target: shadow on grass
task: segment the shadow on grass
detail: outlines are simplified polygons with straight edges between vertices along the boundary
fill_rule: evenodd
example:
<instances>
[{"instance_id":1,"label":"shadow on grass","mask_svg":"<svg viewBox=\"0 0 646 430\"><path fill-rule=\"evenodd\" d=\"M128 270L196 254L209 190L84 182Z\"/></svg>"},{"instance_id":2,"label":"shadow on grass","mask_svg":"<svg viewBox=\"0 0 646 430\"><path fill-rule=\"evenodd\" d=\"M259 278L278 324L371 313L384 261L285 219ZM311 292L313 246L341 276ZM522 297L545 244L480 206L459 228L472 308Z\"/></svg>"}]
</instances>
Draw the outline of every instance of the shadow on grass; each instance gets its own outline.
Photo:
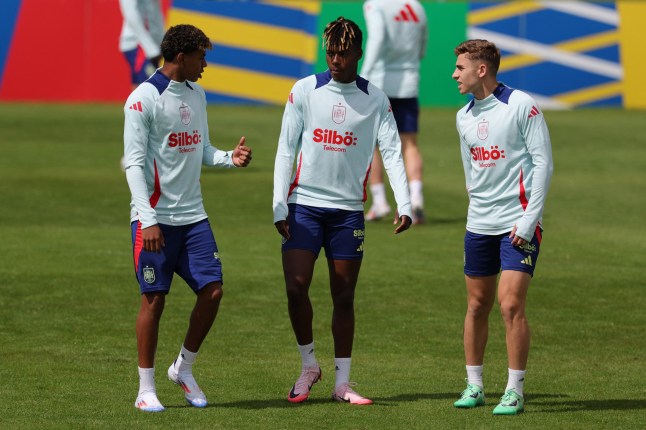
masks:
<instances>
[{"instance_id":1,"label":"shadow on grass","mask_svg":"<svg viewBox=\"0 0 646 430\"><path fill-rule=\"evenodd\" d=\"M543 413L589 411L620 410L635 410L646 409L646 400L624 399L571 400L569 395L544 393L534 393L527 397L529 402L525 412L532 413ZM325 398L311 398L300 404L291 404L284 398L248 400L226 402L218 402L209 404L206 408L231 408L255 410L270 409L279 409L305 407L311 405L332 404L332 400ZM412 402L427 400L440 400L452 403L457 397L456 393L405 393L394 396L388 397L373 397L375 407L383 406L390 407L395 406L399 403ZM167 409L174 409L193 408L189 404L182 405L166 405ZM496 401L488 400L488 404L493 406L501 395L493 393L487 397Z\"/></svg>"},{"instance_id":2,"label":"shadow on grass","mask_svg":"<svg viewBox=\"0 0 646 430\"><path fill-rule=\"evenodd\" d=\"M530 402L537 396L533 395L529 399L531 407L529 412L538 413L571 412L586 411L606 411L613 410L617 411L636 410L646 409L646 400L632 399L605 399L583 400L577 400L569 399L569 396L560 396L567 398L556 401L544 401ZM544 396L549 398L549 395Z\"/></svg>"}]
</instances>

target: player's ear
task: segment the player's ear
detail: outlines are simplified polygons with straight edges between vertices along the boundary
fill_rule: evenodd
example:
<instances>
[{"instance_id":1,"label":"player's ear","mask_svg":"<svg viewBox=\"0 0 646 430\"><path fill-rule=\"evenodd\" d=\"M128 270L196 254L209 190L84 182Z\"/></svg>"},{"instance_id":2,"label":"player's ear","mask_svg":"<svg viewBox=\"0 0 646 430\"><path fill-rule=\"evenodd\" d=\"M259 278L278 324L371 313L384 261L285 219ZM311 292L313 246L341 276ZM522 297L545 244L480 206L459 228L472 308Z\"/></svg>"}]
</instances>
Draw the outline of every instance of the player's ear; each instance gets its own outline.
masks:
<instances>
[{"instance_id":1,"label":"player's ear","mask_svg":"<svg viewBox=\"0 0 646 430\"><path fill-rule=\"evenodd\" d=\"M484 63L480 63L478 67L478 75L480 78L484 77L487 73L488 69L488 65L487 64L483 62Z\"/></svg>"},{"instance_id":2,"label":"player's ear","mask_svg":"<svg viewBox=\"0 0 646 430\"><path fill-rule=\"evenodd\" d=\"M185 58L185 54L183 52L179 52L176 57L176 61L178 64L182 64L184 62Z\"/></svg>"}]
</instances>

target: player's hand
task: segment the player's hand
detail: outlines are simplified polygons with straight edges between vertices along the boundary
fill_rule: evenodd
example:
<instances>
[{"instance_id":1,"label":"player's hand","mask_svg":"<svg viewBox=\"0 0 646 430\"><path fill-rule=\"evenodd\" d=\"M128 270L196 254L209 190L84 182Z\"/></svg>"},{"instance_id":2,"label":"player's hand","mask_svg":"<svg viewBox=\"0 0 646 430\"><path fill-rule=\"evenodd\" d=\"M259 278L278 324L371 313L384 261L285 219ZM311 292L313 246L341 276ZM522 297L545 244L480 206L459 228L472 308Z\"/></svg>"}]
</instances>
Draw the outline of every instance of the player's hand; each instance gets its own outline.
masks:
<instances>
[{"instance_id":1,"label":"player's hand","mask_svg":"<svg viewBox=\"0 0 646 430\"><path fill-rule=\"evenodd\" d=\"M234 165L237 167L245 167L251 162L252 158L252 151L250 147L245 146L246 138L242 136L239 143L233 151L232 157Z\"/></svg>"},{"instance_id":2,"label":"player's hand","mask_svg":"<svg viewBox=\"0 0 646 430\"><path fill-rule=\"evenodd\" d=\"M517 235L516 234L517 226L514 226L514 227L509 236L509 238L512 238L511 243L514 246L521 246L527 243L527 241L523 238Z\"/></svg>"},{"instance_id":3,"label":"player's hand","mask_svg":"<svg viewBox=\"0 0 646 430\"><path fill-rule=\"evenodd\" d=\"M289 240L290 236L289 231L289 226L286 220L280 220L282 221L278 221L274 224L278 232L285 240Z\"/></svg>"},{"instance_id":4,"label":"player's hand","mask_svg":"<svg viewBox=\"0 0 646 430\"><path fill-rule=\"evenodd\" d=\"M152 252L161 253L161 248L165 246L164 238L160 228L157 224L152 226L148 227L141 230L142 236L143 247L145 251Z\"/></svg>"},{"instance_id":5,"label":"player's hand","mask_svg":"<svg viewBox=\"0 0 646 430\"><path fill-rule=\"evenodd\" d=\"M412 223L412 219L410 217L406 215L402 215L399 219L401 223L398 225L394 232L396 234L398 234L409 229Z\"/></svg>"}]
</instances>

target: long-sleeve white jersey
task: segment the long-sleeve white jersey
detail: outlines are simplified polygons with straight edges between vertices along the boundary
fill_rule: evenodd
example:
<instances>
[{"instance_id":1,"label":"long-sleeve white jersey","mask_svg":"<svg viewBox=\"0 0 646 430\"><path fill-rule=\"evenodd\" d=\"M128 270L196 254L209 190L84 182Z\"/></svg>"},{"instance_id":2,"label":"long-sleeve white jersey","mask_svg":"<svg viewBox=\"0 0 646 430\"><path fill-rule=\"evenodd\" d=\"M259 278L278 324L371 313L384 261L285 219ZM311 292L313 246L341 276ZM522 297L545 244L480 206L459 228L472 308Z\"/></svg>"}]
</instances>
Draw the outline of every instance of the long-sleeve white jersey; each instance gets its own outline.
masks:
<instances>
[{"instance_id":1,"label":"long-sleeve white jersey","mask_svg":"<svg viewBox=\"0 0 646 430\"><path fill-rule=\"evenodd\" d=\"M361 72L362 76L381 89L391 98L407 98L418 97L420 76L419 72L420 62L425 53L427 40L427 20L424 8L417 0L367 0L364 4L363 10L368 34Z\"/></svg>"},{"instance_id":2,"label":"long-sleeve white jersey","mask_svg":"<svg viewBox=\"0 0 646 430\"><path fill-rule=\"evenodd\" d=\"M536 227L540 224L553 169L550 137L543 113L539 110L536 102L527 94L500 84L492 94L483 100L474 99L457 113L457 128L460 138L462 159L470 201L467 222L467 230L480 234L493 235L508 232L517 226L516 234L526 240L532 240Z\"/></svg>"},{"instance_id":3,"label":"long-sleeve white jersey","mask_svg":"<svg viewBox=\"0 0 646 430\"><path fill-rule=\"evenodd\" d=\"M144 228L160 223L171 225L185 225L207 218L203 205L200 184L201 165L233 167L232 151L227 152L216 149L210 143L206 112L206 100L204 91L198 84L191 82L179 82L171 80L159 70L131 93L124 107L125 118L124 137L124 161L128 183L132 194L131 207L131 221L139 220Z\"/></svg>"},{"instance_id":4,"label":"long-sleeve white jersey","mask_svg":"<svg viewBox=\"0 0 646 430\"><path fill-rule=\"evenodd\" d=\"M123 17L123 23L119 43L119 48L121 52L131 51L141 45L146 57L150 59L160 55L160 45L164 35L164 26L162 13L160 4L160 0L119 0L120 7Z\"/></svg>"},{"instance_id":5,"label":"long-sleeve white jersey","mask_svg":"<svg viewBox=\"0 0 646 430\"><path fill-rule=\"evenodd\" d=\"M334 81L329 71L299 80L293 87L285 108L275 162L273 204L274 222L287 219L289 203L296 203L310 206L351 210L362 210L367 196L366 189L374 149L378 145L397 202L399 214L412 216L406 175L401 152L401 144L388 99L384 93L366 80L358 76L354 82L345 84Z\"/></svg>"}]
</instances>

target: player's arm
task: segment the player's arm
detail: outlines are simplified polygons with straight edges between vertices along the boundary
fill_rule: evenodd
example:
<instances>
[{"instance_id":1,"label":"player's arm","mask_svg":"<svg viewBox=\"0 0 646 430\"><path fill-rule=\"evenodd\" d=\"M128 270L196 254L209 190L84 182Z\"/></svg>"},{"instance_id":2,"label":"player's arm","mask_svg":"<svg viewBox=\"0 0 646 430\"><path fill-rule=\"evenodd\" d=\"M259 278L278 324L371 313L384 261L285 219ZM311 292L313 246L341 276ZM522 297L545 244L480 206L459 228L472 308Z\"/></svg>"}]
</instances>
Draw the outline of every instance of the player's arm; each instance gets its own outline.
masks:
<instances>
[{"instance_id":1,"label":"player's arm","mask_svg":"<svg viewBox=\"0 0 646 430\"><path fill-rule=\"evenodd\" d=\"M472 187L472 179L471 174L472 174L470 149L467 143L464 138L459 126L456 120L456 127L458 132L460 143L461 159L465 176L465 183L467 192L470 199L470 191Z\"/></svg>"},{"instance_id":2,"label":"player's arm","mask_svg":"<svg viewBox=\"0 0 646 430\"><path fill-rule=\"evenodd\" d=\"M146 251L159 252L164 243L164 238L157 224L156 213L151 204L144 171L147 150L148 136L152 119L152 107L154 103L141 89L132 94L128 99L124 108L125 119L124 132L124 166L128 184L141 225L143 245ZM132 105L142 107L139 109L130 109Z\"/></svg>"},{"instance_id":3,"label":"player's arm","mask_svg":"<svg viewBox=\"0 0 646 430\"><path fill-rule=\"evenodd\" d=\"M275 160L274 173L273 202L273 221L278 231L284 238L289 239L289 227L286 221L288 214L287 200L289 193L289 188L296 154L300 148L304 126L303 107L305 93L302 88L302 81L298 81L293 87L285 106Z\"/></svg>"},{"instance_id":4,"label":"player's arm","mask_svg":"<svg viewBox=\"0 0 646 430\"><path fill-rule=\"evenodd\" d=\"M121 10L124 20L124 24L128 30L124 36L124 37L131 38L136 40L135 47L137 43L141 45L147 58L152 59L160 56L160 47L158 42L156 42L147 29L143 18L137 7L137 0L119 0Z\"/></svg>"},{"instance_id":5,"label":"player's arm","mask_svg":"<svg viewBox=\"0 0 646 430\"><path fill-rule=\"evenodd\" d=\"M412 220L412 211L411 207L408 183L401 150L401 142L394 117L390 109L388 102L384 95L384 106L381 113L381 122L379 128L377 142L382 157L384 168L386 172L397 203L397 208L400 223L395 232L396 234L404 231L410 227Z\"/></svg>"},{"instance_id":6,"label":"player's arm","mask_svg":"<svg viewBox=\"0 0 646 430\"><path fill-rule=\"evenodd\" d=\"M379 57L380 51L384 42L385 34L385 24L382 12L370 2L365 2L363 9L364 15L368 37L367 37L363 59L362 67L360 75L364 76L368 76L375 65Z\"/></svg>"},{"instance_id":7,"label":"player's arm","mask_svg":"<svg viewBox=\"0 0 646 430\"><path fill-rule=\"evenodd\" d=\"M426 50L428 42L428 32L427 21L425 21L423 25L423 29L420 35L420 40L419 47L420 45L419 58L420 60L423 59L426 53Z\"/></svg>"},{"instance_id":8,"label":"player's arm","mask_svg":"<svg viewBox=\"0 0 646 430\"><path fill-rule=\"evenodd\" d=\"M549 133L543 113L539 111L535 102L531 103L520 110L519 119L522 133L533 164L533 174L530 198L526 207L522 218L517 222L515 235L527 241L531 240L535 232L536 227L542 215L553 171L553 166L551 144Z\"/></svg>"}]
</instances>

